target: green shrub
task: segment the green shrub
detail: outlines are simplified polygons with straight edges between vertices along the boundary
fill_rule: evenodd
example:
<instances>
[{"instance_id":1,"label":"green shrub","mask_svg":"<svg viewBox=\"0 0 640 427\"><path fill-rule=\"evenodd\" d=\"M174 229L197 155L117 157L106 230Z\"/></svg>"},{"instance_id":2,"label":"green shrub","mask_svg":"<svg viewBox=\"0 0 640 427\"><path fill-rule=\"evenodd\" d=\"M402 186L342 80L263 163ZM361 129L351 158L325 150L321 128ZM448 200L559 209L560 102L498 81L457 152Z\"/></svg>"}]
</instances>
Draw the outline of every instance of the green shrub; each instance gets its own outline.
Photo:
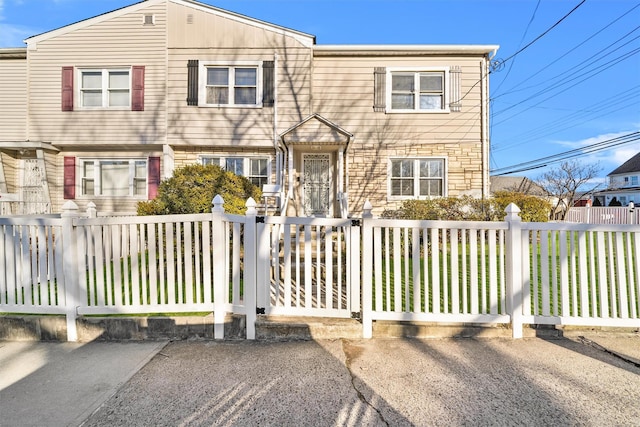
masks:
<instances>
[{"instance_id":1,"label":"green shrub","mask_svg":"<svg viewBox=\"0 0 640 427\"><path fill-rule=\"evenodd\" d=\"M523 221L534 222L544 222L548 221L551 206L549 202L541 198L516 192L501 191L496 193L492 199L476 199L470 196L437 198L429 200L405 200L398 210L385 210L381 216L388 218L431 220L467 221L500 221L504 219L506 206L510 203L515 203L521 210L520 215Z\"/></svg>"},{"instance_id":2,"label":"green shrub","mask_svg":"<svg viewBox=\"0 0 640 427\"><path fill-rule=\"evenodd\" d=\"M244 214L246 210L245 202L250 197L259 202L261 195L261 190L245 177L239 176L214 165L203 165L193 164L175 170L172 177L161 181L156 199L138 203L137 211L139 215L153 215L199 213L211 212L213 198L219 193L223 198L225 212L235 214Z\"/></svg>"},{"instance_id":3,"label":"green shrub","mask_svg":"<svg viewBox=\"0 0 640 427\"><path fill-rule=\"evenodd\" d=\"M549 218L552 207L550 202L542 198L517 192L509 191L498 191L493 196L492 201L496 213L500 213L497 220L503 220L505 214L504 212L507 206L511 203L515 204L521 209L520 216L524 222L547 222Z\"/></svg>"}]
</instances>

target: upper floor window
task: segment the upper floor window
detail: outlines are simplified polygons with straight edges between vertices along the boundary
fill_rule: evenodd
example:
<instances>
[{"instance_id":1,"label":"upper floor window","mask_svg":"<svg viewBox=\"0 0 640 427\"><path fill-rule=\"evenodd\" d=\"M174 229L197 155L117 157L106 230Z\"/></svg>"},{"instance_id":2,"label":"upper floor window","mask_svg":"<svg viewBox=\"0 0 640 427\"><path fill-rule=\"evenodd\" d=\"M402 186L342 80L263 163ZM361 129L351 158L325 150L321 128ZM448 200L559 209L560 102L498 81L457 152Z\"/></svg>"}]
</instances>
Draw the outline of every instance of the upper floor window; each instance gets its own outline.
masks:
<instances>
[{"instance_id":1,"label":"upper floor window","mask_svg":"<svg viewBox=\"0 0 640 427\"><path fill-rule=\"evenodd\" d=\"M116 109L120 110L129 109L133 111L144 111L145 75L145 65L134 65L126 68L89 68L69 66L62 66L61 83L61 110L70 112L79 109Z\"/></svg>"},{"instance_id":2,"label":"upper floor window","mask_svg":"<svg viewBox=\"0 0 640 427\"><path fill-rule=\"evenodd\" d=\"M270 159L262 157L224 157L202 156L200 160L202 164L207 165L213 164L221 167L228 171L232 172L238 175L247 177L252 183L260 188L264 185L269 183Z\"/></svg>"},{"instance_id":3,"label":"upper floor window","mask_svg":"<svg viewBox=\"0 0 640 427\"><path fill-rule=\"evenodd\" d=\"M128 108L131 104L131 88L130 69L83 69L79 71L80 75L80 103L82 108Z\"/></svg>"},{"instance_id":4,"label":"upper floor window","mask_svg":"<svg viewBox=\"0 0 640 427\"><path fill-rule=\"evenodd\" d=\"M147 160L141 159L83 159L80 161L81 181L81 194L87 196L135 197L146 197L147 193Z\"/></svg>"},{"instance_id":5,"label":"upper floor window","mask_svg":"<svg viewBox=\"0 0 640 427\"><path fill-rule=\"evenodd\" d=\"M396 158L390 160L389 187L389 194L391 199L403 199L421 197L439 197L445 195L445 159L441 158Z\"/></svg>"},{"instance_id":6,"label":"upper floor window","mask_svg":"<svg viewBox=\"0 0 640 427\"><path fill-rule=\"evenodd\" d=\"M202 63L202 80L200 84L201 88L200 105L207 106L231 106L254 107L261 106L262 102L261 67L257 64L241 63L243 64L232 64Z\"/></svg>"},{"instance_id":7,"label":"upper floor window","mask_svg":"<svg viewBox=\"0 0 640 427\"><path fill-rule=\"evenodd\" d=\"M387 101L388 111L395 112L445 112L449 111L447 101L447 69L435 69L431 70L423 69L419 70L411 69L394 69L392 68L387 70L388 75L387 80L388 85L387 90Z\"/></svg>"}]
</instances>

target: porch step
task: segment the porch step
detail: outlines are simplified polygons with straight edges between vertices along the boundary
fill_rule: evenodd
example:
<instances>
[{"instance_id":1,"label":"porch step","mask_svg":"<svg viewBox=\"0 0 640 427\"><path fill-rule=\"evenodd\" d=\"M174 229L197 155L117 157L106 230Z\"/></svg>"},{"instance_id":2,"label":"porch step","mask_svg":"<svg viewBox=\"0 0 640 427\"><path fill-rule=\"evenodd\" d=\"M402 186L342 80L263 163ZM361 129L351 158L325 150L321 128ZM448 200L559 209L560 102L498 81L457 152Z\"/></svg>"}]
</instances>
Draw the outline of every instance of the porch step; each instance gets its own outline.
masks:
<instances>
[{"instance_id":1,"label":"porch step","mask_svg":"<svg viewBox=\"0 0 640 427\"><path fill-rule=\"evenodd\" d=\"M337 339L341 338L350 339L358 339L362 338L362 325L358 320L337 318L267 316L258 316L256 323L256 338L263 340L301 340L324 339Z\"/></svg>"}]
</instances>

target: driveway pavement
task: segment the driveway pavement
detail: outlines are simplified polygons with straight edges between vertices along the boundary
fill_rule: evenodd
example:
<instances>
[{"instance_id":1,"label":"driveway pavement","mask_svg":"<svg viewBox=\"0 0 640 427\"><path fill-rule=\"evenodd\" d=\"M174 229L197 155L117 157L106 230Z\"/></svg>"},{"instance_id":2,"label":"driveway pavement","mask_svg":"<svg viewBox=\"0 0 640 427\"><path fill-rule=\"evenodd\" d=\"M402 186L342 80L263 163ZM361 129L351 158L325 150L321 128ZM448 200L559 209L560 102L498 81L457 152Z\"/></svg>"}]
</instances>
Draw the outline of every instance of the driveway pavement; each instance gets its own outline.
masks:
<instances>
[{"instance_id":1,"label":"driveway pavement","mask_svg":"<svg viewBox=\"0 0 640 427\"><path fill-rule=\"evenodd\" d=\"M293 341L286 342L212 341L182 341L168 343L91 343L64 352L29 373L18 375L0 390L0 425L41 425L43 418L47 425L122 426L208 426L212 425L311 426L382 426L537 425L640 426L640 337L636 335L589 335L581 338L504 340L500 339L441 339L433 340L399 339ZM14 352L16 343L0 343L0 379L6 376L7 347L12 351L8 359L29 358L30 352L43 346L69 346L65 344L28 343L31 347ZM61 398L73 392L68 389L83 389L86 397ZM134 375L129 374L146 361L151 353L156 355ZM132 353L138 354L138 360L129 364L124 360ZM77 412L71 416L57 417L55 405L60 413ZM109 385L104 384L106 372L112 372ZM98 397L90 394L94 388L101 390ZM121 379L129 377L121 387Z\"/></svg>"}]
</instances>

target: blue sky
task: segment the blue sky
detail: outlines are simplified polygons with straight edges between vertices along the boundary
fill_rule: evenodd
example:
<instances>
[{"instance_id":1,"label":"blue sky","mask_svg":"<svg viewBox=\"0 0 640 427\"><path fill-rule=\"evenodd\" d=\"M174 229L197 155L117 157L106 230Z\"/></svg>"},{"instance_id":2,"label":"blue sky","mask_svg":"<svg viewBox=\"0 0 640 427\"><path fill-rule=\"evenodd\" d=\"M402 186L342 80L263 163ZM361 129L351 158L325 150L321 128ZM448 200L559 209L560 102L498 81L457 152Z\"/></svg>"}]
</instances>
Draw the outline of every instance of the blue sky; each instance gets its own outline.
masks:
<instances>
[{"instance_id":1,"label":"blue sky","mask_svg":"<svg viewBox=\"0 0 640 427\"><path fill-rule=\"evenodd\" d=\"M319 44L498 44L500 48L495 59L503 61L490 78L492 104L491 135L491 169L503 168L591 145L640 131L640 0L572 0L206 0L205 3L315 35ZM25 38L134 3L136 0L0 0L0 47L19 47ZM601 178L640 150L640 139L608 149L580 156L577 160L587 163L600 162ZM538 168L516 174L536 178L546 169ZM553 167L559 164L544 162Z\"/></svg>"}]
</instances>

